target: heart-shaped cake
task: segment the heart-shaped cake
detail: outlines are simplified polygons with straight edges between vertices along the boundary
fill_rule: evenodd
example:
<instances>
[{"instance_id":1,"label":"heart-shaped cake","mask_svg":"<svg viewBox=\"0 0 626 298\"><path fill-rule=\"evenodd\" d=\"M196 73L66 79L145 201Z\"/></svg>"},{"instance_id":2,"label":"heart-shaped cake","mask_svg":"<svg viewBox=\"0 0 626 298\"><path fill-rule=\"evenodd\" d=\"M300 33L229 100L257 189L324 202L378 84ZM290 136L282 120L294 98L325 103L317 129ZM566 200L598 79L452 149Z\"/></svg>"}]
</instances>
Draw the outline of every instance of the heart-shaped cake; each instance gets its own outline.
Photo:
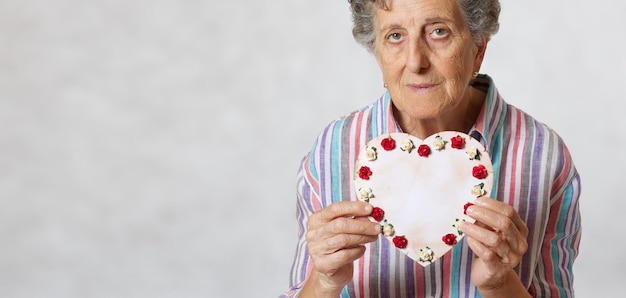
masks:
<instances>
[{"instance_id":1,"label":"heart-shaped cake","mask_svg":"<svg viewBox=\"0 0 626 298\"><path fill-rule=\"evenodd\" d=\"M423 266L427 266L434 262L445 254L462 239L463 235L458 226L462 221L475 222L465 214L465 210L477 197L490 195L493 185L493 168L488 152L478 141L463 133L450 131L444 131L422 140L405 133L392 133L379 136L369 141L366 146L359 154L356 164L355 187L358 198L373 205L375 209L369 219L380 223L384 236L405 254Z\"/></svg>"}]
</instances>

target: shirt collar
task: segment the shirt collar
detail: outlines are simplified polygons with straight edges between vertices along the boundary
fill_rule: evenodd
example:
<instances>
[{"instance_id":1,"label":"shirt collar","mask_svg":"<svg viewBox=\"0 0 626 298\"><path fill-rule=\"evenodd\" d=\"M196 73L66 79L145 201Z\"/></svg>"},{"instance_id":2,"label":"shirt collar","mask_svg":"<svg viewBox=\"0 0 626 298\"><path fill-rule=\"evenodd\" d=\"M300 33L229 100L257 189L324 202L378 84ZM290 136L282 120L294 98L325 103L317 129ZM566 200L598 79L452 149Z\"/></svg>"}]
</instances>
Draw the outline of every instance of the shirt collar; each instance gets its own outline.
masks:
<instances>
[{"instance_id":1,"label":"shirt collar","mask_svg":"<svg viewBox=\"0 0 626 298\"><path fill-rule=\"evenodd\" d=\"M487 75L479 75L472 84L475 87L486 92L486 99L474 125L474 126L470 131L470 135L479 140L485 148L491 151L495 135L503 123L507 109L507 106L496 88L492 78ZM475 136L481 136L479 138Z\"/></svg>"}]
</instances>

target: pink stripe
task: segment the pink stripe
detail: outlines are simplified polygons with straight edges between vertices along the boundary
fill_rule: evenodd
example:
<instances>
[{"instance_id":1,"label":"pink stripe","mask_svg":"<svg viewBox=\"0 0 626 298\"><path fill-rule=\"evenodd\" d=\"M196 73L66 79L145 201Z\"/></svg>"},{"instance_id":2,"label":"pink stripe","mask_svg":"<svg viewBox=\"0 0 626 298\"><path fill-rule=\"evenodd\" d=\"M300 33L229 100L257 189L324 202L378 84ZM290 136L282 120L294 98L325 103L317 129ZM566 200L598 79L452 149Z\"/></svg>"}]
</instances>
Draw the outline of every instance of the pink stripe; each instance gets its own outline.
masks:
<instances>
[{"instance_id":1,"label":"pink stripe","mask_svg":"<svg viewBox=\"0 0 626 298\"><path fill-rule=\"evenodd\" d=\"M571 159L566 158L562 161L564 162L563 167L560 174L556 177L552 191L551 196L555 196L557 192L563 189L563 186L566 182L569 177L570 171L572 166L571 163ZM565 154L569 157L570 154L566 146L562 146Z\"/></svg>"},{"instance_id":2,"label":"pink stripe","mask_svg":"<svg viewBox=\"0 0 626 298\"><path fill-rule=\"evenodd\" d=\"M515 139L513 143L512 148L509 152L510 156L506 158L510 163L510 168L511 166L510 172L507 168L507 173L515 173L510 177L505 177L510 181L509 192L507 197L514 198L516 194L516 186L517 178L515 174L519 173L517 170L518 162L521 162L518 159L518 152L520 144L520 135L514 135ZM515 117L515 123L512 124L515 128L514 131L519 131L521 124L521 120L519 117Z\"/></svg>"},{"instance_id":3,"label":"pink stripe","mask_svg":"<svg viewBox=\"0 0 626 298\"><path fill-rule=\"evenodd\" d=\"M306 175L306 182L310 183L311 187L311 190L309 196L311 204L313 208L312 212L313 211L317 211L322 209L322 207L319 198L318 198L316 193L320 192L319 191L319 184L317 180L312 176L312 172L310 169L310 157L303 162L305 162L304 166Z\"/></svg>"}]
</instances>

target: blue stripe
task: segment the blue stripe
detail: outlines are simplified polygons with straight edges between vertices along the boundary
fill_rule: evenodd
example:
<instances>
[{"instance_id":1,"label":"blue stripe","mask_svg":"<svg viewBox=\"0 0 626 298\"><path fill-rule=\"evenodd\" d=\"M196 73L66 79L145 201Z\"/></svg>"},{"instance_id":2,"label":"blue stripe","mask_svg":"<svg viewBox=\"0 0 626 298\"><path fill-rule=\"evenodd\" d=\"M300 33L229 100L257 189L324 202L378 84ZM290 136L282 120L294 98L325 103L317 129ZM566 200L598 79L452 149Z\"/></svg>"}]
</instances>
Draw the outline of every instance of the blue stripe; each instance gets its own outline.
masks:
<instances>
[{"instance_id":1,"label":"blue stripe","mask_svg":"<svg viewBox=\"0 0 626 298\"><path fill-rule=\"evenodd\" d=\"M463 245L459 244L459 245L454 246L452 250L452 256L451 260L452 268L450 268L450 272L461 272L460 266L461 262L460 261L462 257L461 254ZM460 284L459 279L459 274L451 274L450 291L450 297L459 297L459 288Z\"/></svg>"},{"instance_id":2,"label":"blue stripe","mask_svg":"<svg viewBox=\"0 0 626 298\"><path fill-rule=\"evenodd\" d=\"M341 163L338 155L334 154L330 154L331 162L331 166L332 170L331 175L332 185L340 185L340 178L342 174ZM331 142L331 152L341 152L341 139L340 135L342 130L342 121L337 121L334 126L333 130L333 134ZM331 187L332 195L332 202L337 202L341 200L341 188L337 187Z\"/></svg>"},{"instance_id":3,"label":"blue stripe","mask_svg":"<svg viewBox=\"0 0 626 298\"><path fill-rule=\"evenodd\" d=\"M572 192L572 185L569 185L565 190L563 197L556 227L556 231L565 231L568 217L569 210L570 209L564 206L570 206L571 202ZM571 237L563 238L567 235L558 234L551 240L553 248L551 254L552 260L559 260L559 248L567 249L570 256L574 253L569 249L571 246ZM557 288L559 291L559 295L564 296L566 295L565 289L562 286L562 280L561 271L557 267L554 271L555 284L557 283ZM566 245L560 246L559 247L558 242L562 241L566 241ZM554 266L559 266L562 264L559 262L555 262ZM568 264L573 263L569 260L563 260ZM571 270L569 264L567 270Z\"/></svg>"},{"instance_id":4,"label":"blue stripe","mask_svg":"<svg viewBox=\"0 0 626 298\"><path fill-rule=\"evenodd\" d=\"M493 183L493 188L490 195L492 198L495 197L499 190L498 188L499 184L499 180L500 176L505 176L500 174L501 172L500 165L503 151L500 147L501 136L501 132L496 135L494 135L490 145L489 152L494 172Z\"/></svg>"},{"instance_id":5,"label":"blue stripe","mask_svg":"<svg viewBox=\"0 0 626 298\"><path fill-rule=\"evenodd\" d=\"M311 176L317 181L319 181L319 175L317 171L317 169L315 165L315 155L313 150L310 155L309 153L309 168ZM318 141L316 141L313 148L317 148L318 144ZM306 175L303 175L304 179L307 179Z\"/></svg>"}]
</instances>

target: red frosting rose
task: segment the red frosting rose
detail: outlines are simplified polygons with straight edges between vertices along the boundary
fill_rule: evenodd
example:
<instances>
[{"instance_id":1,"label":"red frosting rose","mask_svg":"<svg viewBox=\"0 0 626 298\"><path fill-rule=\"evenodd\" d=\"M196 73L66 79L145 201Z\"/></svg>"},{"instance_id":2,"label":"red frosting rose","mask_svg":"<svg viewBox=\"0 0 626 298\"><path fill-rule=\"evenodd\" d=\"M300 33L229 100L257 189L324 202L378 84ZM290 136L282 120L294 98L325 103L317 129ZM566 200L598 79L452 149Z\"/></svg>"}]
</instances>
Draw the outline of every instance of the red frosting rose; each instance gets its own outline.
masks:
<instances>
[{"instance_id":1,"label":"red frosting rose","mask_svg":"<svg viewBox=\"0 0 626 298\"><path fill-rule=\"evenodd\" d=\"M423 144L418 147L418 151L417 151L419 155L423 157L427 157L431 152L429 145Z\"/></svg>"},{"instance_id":2,"label":"red frosting rose","mask_svg":"<svg viewBox=\"0 0 626 298\"><path fill-rule=\"evenodd\" d=\"M395 147L395 140L393 139L389 136L390 137L383 139L381 142L381 146L384 148L382 149L388 150L386 151L393 150Z\"/></svg>"},{"instance_id":3,"label":"red frosting rose","mask_svg":"<svg viewBox=\"0 0 626 298\"><path fill-rule=\"evenodd\" d=\"M449 245L453 245L457 243L456 236L453 234L447 234L442 237L442 241L446 244Z\"/></svg>"},{"instance_id":4,"label":"red frosting rose","mask_svg":"<svg viewBox=\"0 0 626 298\"><path fill-rule=\"evenodd\" d=\"M458 136L451 138L451 147L457 149L463 149L465 144L465 140L460 135L456 135Z\"/></svg>"},{"instance_id":5,"label":"red frosting rose","mask_svg":"<svg viewBox=\"0 0 626 298\"><path fill-rule=\"evenodd\" d=\"M384 210L378 207L374 207L372 212L371 217L375 220L379 222L384 218L384 214L385 214Z\"/></svg>"},{"instance_id":6,"label":"red frosting rose","mask_svg":"<svg viewBox=\"0 0 626 298\"><path fill-rule=\"evenodd\" d=\"M480 165L473 167L472 173L473 177L477 178L478 179L483 179L487 177L487 171L484 165Z\"/></svg>"},{"instance_id":7,"label":"red frosting rose","mask_svg":"<svg viewBox=\"0 0 626 298\"><path fill-rule=\"evenodd\" d=\"M464 214L467 214L467 208L469 208L469 207L474 205L473 203L469 203L469 202L465 204L463 208L464 208Z\"/></svg>"},{"instance_id":8,"label":"red frosting rose","mask_svg":"<svg viewBox=\"0 0 626 298\"><path fill-rule=\"evenodd\" d=\"M405 236L395 236L392 241L397 248L406 248L408 242Z\"/></svg>"},{"instance_id":9,"label":"red frosting rose","mask_svg":"<svg viewBox=\"0 0 626 298\"><path fill-rule=\"evenodd\" d=\"M359 170L359 177L364 180L369 180L370 176L373 174L370 168L366 166L362 166Z\"/></svg>"}]
</instances>

